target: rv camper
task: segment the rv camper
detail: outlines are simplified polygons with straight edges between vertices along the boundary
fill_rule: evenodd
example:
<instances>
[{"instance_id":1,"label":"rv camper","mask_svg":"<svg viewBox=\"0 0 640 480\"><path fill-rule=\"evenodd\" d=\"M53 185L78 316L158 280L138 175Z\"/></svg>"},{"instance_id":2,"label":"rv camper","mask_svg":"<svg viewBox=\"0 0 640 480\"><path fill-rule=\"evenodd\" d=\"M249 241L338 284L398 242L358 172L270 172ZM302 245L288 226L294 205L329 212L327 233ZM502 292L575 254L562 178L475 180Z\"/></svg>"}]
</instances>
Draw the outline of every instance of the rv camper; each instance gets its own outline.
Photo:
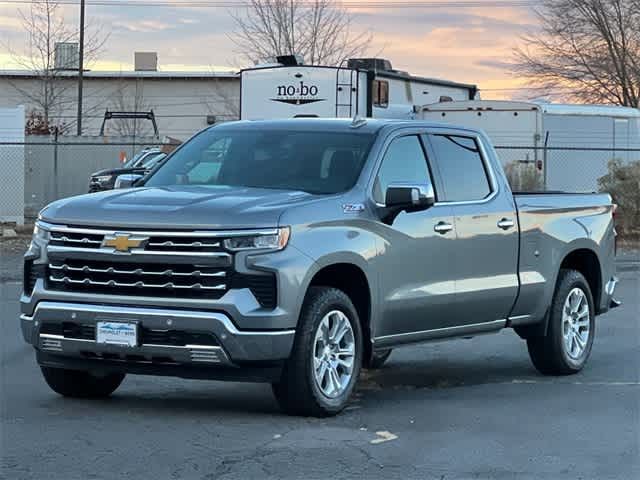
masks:
<instances>
[{"instance_id":1,"label":"rv camper","mask_svg":"<svg viewBox=\"0 0 640 480\"><path fill-rule=\"evenodd\" d=\"M389 61L381 59L352 59L342 66L306 66L295 55L277 58L278 63L253 67L241 71L240 118L249 120L302 117L368 117L410 119L414 118L419 106L433 102L476 99L477 95L477 86L441 80L418 77L393 69Z\"/></svg>"},{"instance_id":2,"label":"rv camper","mask_svg":"<svg viewBox=\"0 0 640 480\"><path fill-rule=\"evenodd\" d=\"M593 191L598 189L597 179L606 174L608 161L615 157L624 161L637 160L638 153L623 150L640 148L640 111L634 108L611 106L554 104L527 102L483 100L471 101L442 102L424 106L418 116L423 119L483 129L498 148L497 152L505 165L514 164L534 166L540 177L539 185L551 190L582 191Z\"/></svg>"}]
</instances>

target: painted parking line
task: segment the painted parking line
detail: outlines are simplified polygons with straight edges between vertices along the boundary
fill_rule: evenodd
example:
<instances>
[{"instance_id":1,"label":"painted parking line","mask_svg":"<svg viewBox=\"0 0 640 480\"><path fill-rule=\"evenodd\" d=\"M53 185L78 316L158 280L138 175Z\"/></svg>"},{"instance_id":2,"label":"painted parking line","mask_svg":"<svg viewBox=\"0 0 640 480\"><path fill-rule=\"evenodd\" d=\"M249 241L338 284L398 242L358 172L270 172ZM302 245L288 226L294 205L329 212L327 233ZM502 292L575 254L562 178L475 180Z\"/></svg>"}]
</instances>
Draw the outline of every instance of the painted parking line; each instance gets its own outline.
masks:
<instances>
[{"instance_id":1,"label":"painted parking line","mask_svg":"<svg viewBox=\"0 0 640 480\"><path fill-rule=\"evenodd\" d=\"M601 386L640 386L640 381L631 382L611 381L570 381L572 382L563 381L524 379L513 379L512 381L503 383L510 384L544 384L567 385Z\"/></svg>"}]
</instances>

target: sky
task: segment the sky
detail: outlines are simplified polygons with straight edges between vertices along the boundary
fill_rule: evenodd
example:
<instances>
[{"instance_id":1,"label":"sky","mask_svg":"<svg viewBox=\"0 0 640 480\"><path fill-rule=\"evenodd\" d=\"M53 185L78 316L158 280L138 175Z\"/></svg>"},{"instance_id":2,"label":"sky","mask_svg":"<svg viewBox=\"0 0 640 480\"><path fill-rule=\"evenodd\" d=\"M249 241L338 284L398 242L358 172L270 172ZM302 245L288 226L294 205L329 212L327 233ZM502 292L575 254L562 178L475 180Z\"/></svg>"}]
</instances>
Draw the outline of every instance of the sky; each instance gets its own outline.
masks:
<instances>
[{"instance_id":1,"label":"sky","mask_svg":"<svg viewBox=\"0 0 640 480\"><path fill-rule=\"evenodd\" d=\"M510 72L507 65L522 35L537 28L535 18L531 9L514 2L496 6L496 0L479 0L461 5L460 0L437 1L438 7L382 8L366 7L366 3L380 4L380 0L358 0L358 6L347 7L353 16L354 31L370 31L373 39L369 53L389 59L395 68L419 75L480 85L483 98L528 98L528 92L520 89L525 83ZM242 14L242 7L196 8L179 4L189 0L172 0L171 6L126 6L127 0L102 0L110 5L87 5L86 10L87 24L110 34L99 59L89 67L94 70L132 70L133 51L157 51L161 70L231 70L244 66L229 35L235 29L231 13ZM14 55L26 54L27 37L20 20L20 11L28 11L29 3L10 3L0 0L0 68L18 68ZM72 27L77 24L79 6L63 5L64 19ZM170 0L157 0L166 3Z\"/></svg>"}]
</instances>

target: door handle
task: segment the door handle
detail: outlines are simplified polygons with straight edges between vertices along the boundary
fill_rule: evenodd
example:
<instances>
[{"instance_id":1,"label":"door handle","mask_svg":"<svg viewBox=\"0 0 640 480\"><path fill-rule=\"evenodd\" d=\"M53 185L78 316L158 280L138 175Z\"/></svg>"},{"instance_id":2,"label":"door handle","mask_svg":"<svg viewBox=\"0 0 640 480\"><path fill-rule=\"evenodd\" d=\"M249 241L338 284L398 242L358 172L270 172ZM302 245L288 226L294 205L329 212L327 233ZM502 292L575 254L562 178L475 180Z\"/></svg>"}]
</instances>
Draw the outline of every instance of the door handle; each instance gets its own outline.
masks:
<instances>
[{"instance_id":1,"label":"door handle","mask_svg":"<svg viewBox=\"0 0 640 480\"><path fill-rule=\"evenodd\" d=\"M504 230L507 230L513 227L514 227L515 224L513 220L506 218L502 218L497 224L498 227Z\"/></svg>"},{"instance_id":2,"label":"door handle","mask_svg":"<svg viewBox=\"0 0 640 480\"><path fill-rule=\"evenodd\" d=\"M438 222L434 227L434 231L441 234L445 234L453 229L453 225L445 222Z\"/></svg>"}]
</instances>

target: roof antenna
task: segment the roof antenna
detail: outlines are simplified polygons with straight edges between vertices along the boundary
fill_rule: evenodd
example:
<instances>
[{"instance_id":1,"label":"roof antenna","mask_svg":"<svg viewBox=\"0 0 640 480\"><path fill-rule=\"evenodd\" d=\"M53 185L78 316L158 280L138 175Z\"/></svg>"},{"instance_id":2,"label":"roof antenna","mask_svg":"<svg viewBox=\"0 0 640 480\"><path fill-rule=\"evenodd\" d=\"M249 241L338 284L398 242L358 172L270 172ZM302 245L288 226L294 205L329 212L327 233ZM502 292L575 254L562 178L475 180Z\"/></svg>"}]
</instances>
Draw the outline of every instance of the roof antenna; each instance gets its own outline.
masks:
<instances>
[{"instance_id":1,"label":"roof antenna","mask_svg":"<svg viewBox=\"0 0 640 480\"><path fill-rule=\"evenodd\" d=\"M352 122L350 126L352 128L358 128L363 126L367 124L367 120L363 117L356 113L353 118Z\"/></svg>"}]
</instances>

